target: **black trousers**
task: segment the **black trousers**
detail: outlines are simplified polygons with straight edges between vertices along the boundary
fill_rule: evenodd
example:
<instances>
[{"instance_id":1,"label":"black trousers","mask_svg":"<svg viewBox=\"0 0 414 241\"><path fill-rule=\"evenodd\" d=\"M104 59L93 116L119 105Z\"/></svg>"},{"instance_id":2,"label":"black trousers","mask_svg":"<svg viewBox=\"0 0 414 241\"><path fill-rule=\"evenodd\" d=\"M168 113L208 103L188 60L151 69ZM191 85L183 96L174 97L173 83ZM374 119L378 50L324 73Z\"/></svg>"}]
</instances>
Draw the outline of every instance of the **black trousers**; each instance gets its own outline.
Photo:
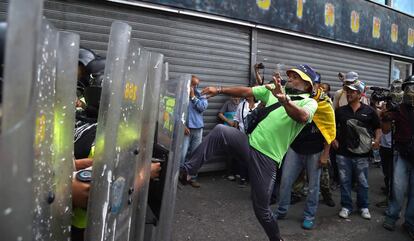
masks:
<instances>
[{"instance_id":1,"label":"black trousers","mask_svg":"<svg viewBox=\"0 0 414 241\"><path fill-rule=\"evenodd\" d=\"M272 212L270 208L270 199L273 189L276 177L276 162L270 158L256 150L250 146L246 135L235 128L230 127L218 124L207 136L192 154L189 160L185 163L183 167L188 174L192 175L196 174L206 160L211 157L216 156L220 156L233 157L243 162L248 164L248 170L251 188L253 207L257 219L264 229L270 241L280 241L280 235L276 217Z\"/></svg>"},{"instance_id":2,"label":"black trousers","mask_svg":"<svg viewBox=\"0 0 414 241\"><path fill-rule=\"evenodd\" d=\"M380 150L381 162L382 169L384 176L384 180L385 186L387 191L389 191L392 172L393 153L391 148L382 147L381 145L379 152Z\"/></svg>"}]
</instances>

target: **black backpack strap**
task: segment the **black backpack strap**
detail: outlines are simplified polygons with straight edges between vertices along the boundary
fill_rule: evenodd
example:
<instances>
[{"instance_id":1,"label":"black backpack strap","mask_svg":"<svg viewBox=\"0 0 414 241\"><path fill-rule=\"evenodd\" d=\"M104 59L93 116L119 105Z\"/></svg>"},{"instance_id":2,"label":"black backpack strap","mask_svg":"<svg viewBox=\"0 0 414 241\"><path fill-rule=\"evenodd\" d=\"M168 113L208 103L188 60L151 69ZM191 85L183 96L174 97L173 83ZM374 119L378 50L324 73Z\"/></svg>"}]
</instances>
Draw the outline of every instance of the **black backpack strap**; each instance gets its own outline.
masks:
<instances>
[{"instance_id":1,"label":"black backpack strap","mask_svg":"<svg viewBox=\"0 0 414 241\"><path fill-rule=\"evenodd\" d=\"M244 118L245 120L244 113L244 109L246 102L247 101L244 101L242 107L242 111L241 115L243 123L244 123Z\"/></svg>"},{"instance_id":2,"label":"black backpack strap","mask_svg":"<svg viewBox=\"0 0 414 241\"><path fill-rule=\"evenodd\" d=\"M271 112L276 109L280 107L282 104L281 102L277 102L277 103L271 105L267 107L265 107L263 113L262 118L260 118L260 121L266 118L270 113ZM292 96L291 99L293 101L297 100L301 100L304 99L303 97L299 96Z\"/></svg>"}]
</instances>

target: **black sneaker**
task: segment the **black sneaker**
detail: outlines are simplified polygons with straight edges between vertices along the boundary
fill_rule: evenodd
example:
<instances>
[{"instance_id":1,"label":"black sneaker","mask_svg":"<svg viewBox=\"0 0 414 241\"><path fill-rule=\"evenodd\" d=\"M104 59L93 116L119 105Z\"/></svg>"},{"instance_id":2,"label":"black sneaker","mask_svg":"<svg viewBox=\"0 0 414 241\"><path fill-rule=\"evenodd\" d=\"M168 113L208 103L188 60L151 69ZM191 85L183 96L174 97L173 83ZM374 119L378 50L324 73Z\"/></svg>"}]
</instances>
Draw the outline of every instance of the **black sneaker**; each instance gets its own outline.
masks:
<instances>
[{"instance_id":1,"label":"black sneaker","mask_svg":"<svg viewBox=\"0 0 414 241\"><path fill-rule=\"evenodd\" d=\"M410 238L414 240L414 229L410 227L407 223L404 223L403 226L406 230L408 233L410 237Z\"/></svg>"},{"instance_id":2,"label":"black sneaker","mask_svg":"<svg viewBox=\"0 0 414 241\"><path fill-rule=\"evenodd\" d=\"M180 170L179 177L178 176L179 181L182 185L186 185L190 183L188 179L187 178L187 174L184 170Z\"/></svg>"},{"instance_id":3,"label":"black sneaker","mask_svg":"<svg viewBox=\"0 0 414 241\"><path fill-rule=\"evenodd\" d=\"M376 207L381 208L387 208L388 206L388 200L386 199L382 201L375 204Z\"/></svg>"},{"instance_id":4,"label":"black sneaker","mask_svg":"<svg viewBox=\"0 0 414 241\"><path fill-rule=\"evenodd\" d=\"M331 198L333 197L324 197L323 199L326 205L330 207L335 207L336 204L335 203L333 199Z\"/></svg>"},{"instance_id":5,"label":"black sneaker","mask_svg":"<svg viewBox=\"0 0 414 241\"><path fill-rule=\"evenodd\" d=\"M299 196L294 194L292 195L291 196L291 200L290 204L292 205L297 203L301 201L303 199Z\"/></svg>"},{"instance_id":6,"label":"black sneaker","mask_svg":"<svg viewBox=\"0 0 414 241\"><path fill-rule=\"evenodd\" d=\"M288 213L282 214L276 212L275 214L277 219L278 220L282 220L286 218L287 214Z\"/></svg>"},{"instance_id":7,"label":"black sneaker","mask_svg":"<svg viewBox=\"0 0 414 241\"><path fill-rule=\"evenodd\" d=\"M388 230L390 231L394 231L395 229L395 221L390 218L387 216L386 216L384 221L383 223L383 227Z\"/></svg>"},{"instance_id":8,"label":"black sneaker","mask_svg":"<svg viewBox=\"0 0 414 241\"><path fill-rule=\"evenodd\" d=\"M241 188L247 187L247 182L245 178L241 178L239 181L238 186Z\"/></svg>"}]
</instances>

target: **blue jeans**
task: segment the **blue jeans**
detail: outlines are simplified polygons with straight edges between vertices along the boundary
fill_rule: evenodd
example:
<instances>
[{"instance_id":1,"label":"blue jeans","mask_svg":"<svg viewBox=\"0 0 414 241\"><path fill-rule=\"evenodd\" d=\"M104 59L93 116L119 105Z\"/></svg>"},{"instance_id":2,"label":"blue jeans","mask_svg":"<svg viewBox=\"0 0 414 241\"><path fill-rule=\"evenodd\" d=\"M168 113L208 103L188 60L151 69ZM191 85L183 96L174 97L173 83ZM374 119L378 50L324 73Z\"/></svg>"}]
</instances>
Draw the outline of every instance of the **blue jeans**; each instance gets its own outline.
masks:
<instances>
[{"instance_id":1,"label":"blue jeans","mask_svg":"<svg viewBox=\"0 0 414 241\"><path fill-rule=\"evenodd\" d=\"M341 206L352 212L353 207L352 198L352 190L353 174L357 179L358 184L357 197L357 205L359 209L368 208L368 187L369 189L368 180L368 168L369 164L368 157L346 157L341 155L337 155L336 158L340 178L341 186Z\"/></svg>"},{"instance_id":2,"label":"blue jeans","mask_svg":"<svg viewBox=\"0 0 414 241\"><path fill-rule=\"evenodd\" d=\"M182 157L180 161L180 166L182 167L188 158L193 152L200 144L202 142L203 128L189 128L190 130L190 135L184 135L184 138L182 146L182 153L183 153ZM196 175L191 177L194 179L198 176Z\"/></svg>"},{"instance_id":3,"label":"blue jeans","mask_svg":"<svg viewBox=\"0 0 414 241\"><path fill-rule=\"evenodd\" d=\"M388 217L395 221L399 219L403 203L404 203L405 194L406 192L408 197L407 206L405 212L405 222L410 228L414 228L414 168L413 164L409 161L404 159L399 155L395 155L394 162L394 168L392 184L392 198L387 209L386 214Z\"/></svg>"},{"instance_id":4,"label":"blue jeans","mask_svg":"<svg viewBox=\"0 0 414 241\"><path fill-rule=\"evenodd\" d=\"M303 155L296 153L293 149L289 148L285 157L283 165L280 189L280 198L278 207L277 211L277 215L285 215L289 209L291 196L291 192L292 186L298 176L305 167L306 169L309 185L308 183L309 189L305 206L304 213L304 220L314 220L318 205L319 201L320 177L321 173L321 169L319 166L319 161L321 152L314 154L307 155Z\"/></svg>"}]
</instances>

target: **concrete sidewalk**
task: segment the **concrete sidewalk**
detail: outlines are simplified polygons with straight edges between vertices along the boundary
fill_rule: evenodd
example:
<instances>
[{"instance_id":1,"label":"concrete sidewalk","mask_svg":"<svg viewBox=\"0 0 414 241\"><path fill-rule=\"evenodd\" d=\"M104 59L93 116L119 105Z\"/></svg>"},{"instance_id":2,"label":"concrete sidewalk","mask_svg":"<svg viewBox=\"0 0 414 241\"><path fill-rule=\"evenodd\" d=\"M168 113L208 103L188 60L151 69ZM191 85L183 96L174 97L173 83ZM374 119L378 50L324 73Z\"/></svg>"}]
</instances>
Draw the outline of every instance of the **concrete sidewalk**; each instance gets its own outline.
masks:
<instances>
[{"instance_id":1,"label":"concrete sidewalk","mask_svg":"<svg viewBox=\"0 0 414 241\"><path fill-rule=\"evenodd\" d=\"M196 241L205 241L209 240L222 241L264 241L268 240L254 215L250 198L250 186L240 189L237 184L223 179L222 174L212 173L199 177L202 187L198 189L179 185L175 211L175 218L173 226L173 236L172 240L177 241L191 240ZM315 228L309 231L301 228L302 217L304 201L291 206L287 218L278 222L282 236L286 241L306 241L310 240L331 241L407 241L411 239L401 225L402 221L399 221L396 231L392 232L385 230L382 226L384 209L378 208L374 204L384 199L380 189L383 183L381 168L371 167L369 172L370 190L369 199L371 203L370 208L372 220L363 220L358 213L353 213L347 221L338 217L340 197L339 189L333 192L336 207L328 207L321 201L318 209ZM353 193L355 201L355 193Z\"/></svg>"}]
</instances>

